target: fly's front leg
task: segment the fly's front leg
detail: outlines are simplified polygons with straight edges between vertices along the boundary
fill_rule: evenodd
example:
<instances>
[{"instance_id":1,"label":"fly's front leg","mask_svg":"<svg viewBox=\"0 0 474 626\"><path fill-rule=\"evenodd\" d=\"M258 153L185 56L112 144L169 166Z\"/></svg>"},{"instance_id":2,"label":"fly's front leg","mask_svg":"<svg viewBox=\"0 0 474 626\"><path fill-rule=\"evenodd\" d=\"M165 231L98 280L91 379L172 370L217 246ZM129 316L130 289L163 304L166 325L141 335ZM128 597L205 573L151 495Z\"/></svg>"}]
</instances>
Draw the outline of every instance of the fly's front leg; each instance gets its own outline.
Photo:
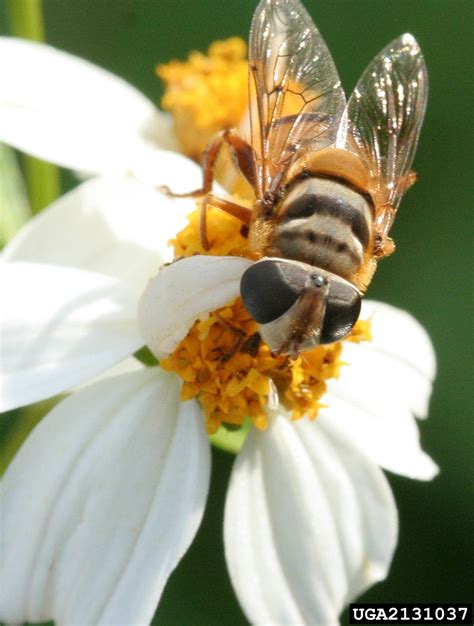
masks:
<instances>
[{"instance_id":1,"label":"fly's front leg","mask_svg":"<svg viewBox=\"0 0 474 626\"><path fill-rule=\"evenodd\" d=\"M221 210L235 217L247 225L249 225L251 220L253 211L249 208L215 196L210 193L205 196L202 203L200 217L200 238L202 246L205 250L209 250L211 247L208 237L207 230L207 210L208 206L212 206Z\"/></svg>"},{"instance_id":2,"label":"fly's front leg","mask_svg":"<svg viewBox=\"0 0 474 626\"><path fill-rule=\"evenodd\" d=\"M202 166L203 174L203 182L201 188L187 193L177 194L170 190L170 188L166 186L159 187L158 190L167 195L174 198L198 198L210 192L211 190L214 177L214 169L217 158L223 145L226 141L224 136L229 131L223 131L217 135L213 141L209 144L204 153Z\"/></svg>"},{"instance_id":3,"label":"fly's front leg","mask_svg":"<svg viewBox=\"0 0 474 626\"><path fill-rule=\"evenodd\" d=\"M188 193L180 194L173 193L167 186L161 186L158 190L172 197L179 198L196 198L205 195L211 191L214 178L214 168L222 147L225 143L229 148L237 166L253 188L256 186L257 176L256 160L253 148L244 140L239 135L235 129L229 129L220 132L208 146L204 152L202 165L203 173L203 182L201 188Z\"/></svg>"},{"instance_id":4,"label":"fly's front leg","mask_svg":"<svg viewBox=\"0 0 474 626\"><path fill-rule=\"evenodd\" d=\"M211 249L207 234L207 223L206 216L208 204L218 208L241 220L244 224L249 225L253 211L247 207L239 205L230 201L218 198L211 193L214 176L214 168L221 149L224 144L228 146L239 169L251 185L255 187L257 177L256 172L256 163L255 154L251 146L240 137L235 129L229 129L219 133L206 149L203 159L203 183L200 189L184 194L173 193L168 187L160 187L159 190L168 195L175 198L197 198L204 196L201 207L200 226L200 237L202 246L206 250Z\"/></svg>"}]
</instances>

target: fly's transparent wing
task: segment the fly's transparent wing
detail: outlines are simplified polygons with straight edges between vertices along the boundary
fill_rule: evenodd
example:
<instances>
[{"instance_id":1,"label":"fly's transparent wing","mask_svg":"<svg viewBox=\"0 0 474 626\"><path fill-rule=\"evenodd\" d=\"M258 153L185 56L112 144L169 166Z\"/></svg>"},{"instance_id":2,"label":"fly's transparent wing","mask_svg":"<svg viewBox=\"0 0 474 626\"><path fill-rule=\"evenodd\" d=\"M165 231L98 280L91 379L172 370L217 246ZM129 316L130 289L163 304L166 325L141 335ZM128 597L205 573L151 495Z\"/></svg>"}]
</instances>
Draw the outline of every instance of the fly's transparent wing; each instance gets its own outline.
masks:
<instances>
[{"instance_id":1,"label":"fly's transparent wing","mask_svg":"<svg viewBox=\"0 0 474 626\"><path fill-rule=\"evenodd\" d=\"M426 66L419 47L412 35L405 34L384 48L369 65L360 79L348 103L341 125L346 124L345 147L359 155L367 168L371 182L371 192L376 204L376 222L383 237L387 235L403 194L414 178L411 168L426 107L428 87Z\"/></svg>"},{"instance_id":2,"label":"fly's transparent wing","mask_svg":"<svg viewBox=\"0 0 474 626\"><path fill-rule=\"evenodd\" d=\"M251 142L258 159L262 193L271 188L277 172L281 178L283 172L302 151L320 149L334 142L340 118L345 108L345 98L334 62L321 36L308 13L298 0L262 0L255 11L250 32L249 47L249 94L250 100Z\"/></svg>"}]
</instances>

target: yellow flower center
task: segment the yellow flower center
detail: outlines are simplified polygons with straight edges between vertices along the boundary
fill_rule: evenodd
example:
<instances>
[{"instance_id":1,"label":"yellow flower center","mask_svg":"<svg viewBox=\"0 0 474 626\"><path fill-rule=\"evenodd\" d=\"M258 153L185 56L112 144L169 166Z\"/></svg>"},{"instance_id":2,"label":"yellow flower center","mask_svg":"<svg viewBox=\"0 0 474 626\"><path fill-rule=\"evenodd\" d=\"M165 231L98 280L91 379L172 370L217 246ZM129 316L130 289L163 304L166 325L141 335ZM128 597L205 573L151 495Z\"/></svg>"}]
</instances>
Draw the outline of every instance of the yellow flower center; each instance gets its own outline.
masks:
<instances>
[{"instance_id":1,"label":"yellow flower center","mask_svg":"<svg viewBox=\"0 0 474 626\"><path fill-rule=\"evenodd\" d=\"M186 62L172 61L165 65L159 65L156 70L159 77L164 81L166 89L162 102L162 107L172 113L176 135L181 143L184 152L193 159L198 160L211 138L219 131L239 125L245 113L247 105L247 76L246 43L239 38L235 37L227 40L214 42L209 48L207 56L198 52L192 52Z\"/></svg>"},{"instance_id":2,"label":"yellow flower center","mask_svg":"<svg viewBox=\"0 0 474 626\"><path fill-rule=\"evenodd\" d=\"M343 343L320 346L293 359L287 356L274 356L260 338L257 324L244 309L242 301L238 298L226 306L211 313L206 320L196 322L172 354L159 362L163 369L176 372L183 380L181 400L197 398L203 408L208 432L213 435L223 424L229 429L242 427L248 419L259 429L267 428L269 409L276 397L296 421L303 416L314 419L323 405L320 401L326 390L326 380L337 377L343 363L340 358ZM194 158L198 158L214 134L223 129L239 125L247 108L247 76L246 45L241 39L234 38L212 44L206 56L197 52L192 53L187 62L173 61L156 69L167 88L163 101L164 108L172 111L176 132L186 153ZM211 249L203 250L199 235L199 208L188 217L188 225L173 239L175 258L201 254L243 256L253 259L257 258L248 245L245 229L241 222L216 208L209 207L207 214L207 234ZM358 321L347 341L370 340L370 322ZM238 203L252 206L251 198L237 198ZM232 182L233 193L242 189ZM221 171L225 175L225 163Z\"/></svg>"},{"instance_id":3,"label":"yellow flower center","mask_svg":"<svg viewBox=\"0 0 474 626\"><path fill-rule=\"evenodd\" d=\"M320 407L324 406L320 401L326 390L326 380L340 375L342 342L317 347L293 359L287 356L274 356L258 336L258 324L251 318L238 298L233 302L211 314L205 321L197 321L169 358L159 361L164 370L176 372L183 380L181 400L198 399L204 411L207 429L210 434L215 433L221 425L242 426L248 417L259 430L268 426L268 406L274 394L295 420L307 415L310 420L316 418ZM242 232L242 224L236 219L215 208L209 208L207 217L208 235L212 250L206 251L202 248L199 236L199 208L189 216L187 225L173 240L175 258L201 254L251 256L247 248L247 241ZM370 322L358 320L348 340L357 342L370 339Z\"/></svg>"}]
</instances>

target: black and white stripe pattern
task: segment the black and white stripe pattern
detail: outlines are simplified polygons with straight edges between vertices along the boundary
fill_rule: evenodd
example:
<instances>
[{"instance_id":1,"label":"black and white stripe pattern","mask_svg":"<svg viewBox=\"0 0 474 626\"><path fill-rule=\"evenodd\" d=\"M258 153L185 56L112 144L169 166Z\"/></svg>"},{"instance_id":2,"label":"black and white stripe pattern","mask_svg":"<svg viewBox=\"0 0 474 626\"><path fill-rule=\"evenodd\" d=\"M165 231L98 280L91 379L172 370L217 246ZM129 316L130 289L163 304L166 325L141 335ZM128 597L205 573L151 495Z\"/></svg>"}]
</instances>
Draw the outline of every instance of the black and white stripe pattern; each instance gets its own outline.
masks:
<instances>
[{"instance_id":1,"label":"black and white stripe pattern","mask_svg":"<svg viewBox=\"0 0 474 626\"><path fill-rule=\"evenodd\" d=\"M366 197L342 182L322 178L306 177L296 181L292 186L277 210L273 244L280 252L283 257L301 261L324 269L347 278L356 271L362 263L365 251L369 244L372 225L372 205Z\"/></svg>"}]
</instances>

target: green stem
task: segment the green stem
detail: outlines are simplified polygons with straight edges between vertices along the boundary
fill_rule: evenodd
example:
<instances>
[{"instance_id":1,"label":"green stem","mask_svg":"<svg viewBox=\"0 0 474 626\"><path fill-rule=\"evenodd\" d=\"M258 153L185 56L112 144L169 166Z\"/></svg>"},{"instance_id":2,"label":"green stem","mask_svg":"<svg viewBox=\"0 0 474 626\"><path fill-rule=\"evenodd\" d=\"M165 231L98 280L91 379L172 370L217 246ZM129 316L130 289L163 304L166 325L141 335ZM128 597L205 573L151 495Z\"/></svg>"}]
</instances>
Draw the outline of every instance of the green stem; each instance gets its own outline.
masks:
<instances>
[{"instance_id":1,"label":"green stem","mask_svg":"<svg viewBox=\"0 0 474 626\"><path fill-rule=\"evenodd\" d=\"M247 436L250 426L250 421L247 421L240 429L233 431L228 430L222 426L215 434L209 436L209 439L212 445L224 451L237 455L241 448Z\"/></svg>"},{"instance_id":2,"label":"green stem","mask_svg":"<svg viewBox=\"0 0 474 626\"><path fill-rule=\"evenodd\" d=\"M25 175L29 199L33 213L37 213L60 195L60 181L58 167L30 156L25 156ZM41 42L45 40L45 32L41 0L8 0L8 13L12 35Z\"/></svg>"},{"instance_id":3,"label":"green stem","mask_svg":"<svg viewBox=\"0 0 474 626\"><path fill-rule=\"evenodd\" d=\"M41 42L45 40L45 34L44 23L42 13L42 5L41 0L8 0L8 10L11 29L13 34L19 37Z\"/></svg>"},{"instance_id":4,"label":"green stem","mask_svg":"<svg viewBox=\"0 0 474 626\"><path fill-rule=\"evenodd\" d=\"M27 186L27 190L32 212L34 214L38 213L56 199L60 194L60 180L58 168L54 165L30 156L24 155L25 171L25 175Z\"/></svg>"}]
</instances>

